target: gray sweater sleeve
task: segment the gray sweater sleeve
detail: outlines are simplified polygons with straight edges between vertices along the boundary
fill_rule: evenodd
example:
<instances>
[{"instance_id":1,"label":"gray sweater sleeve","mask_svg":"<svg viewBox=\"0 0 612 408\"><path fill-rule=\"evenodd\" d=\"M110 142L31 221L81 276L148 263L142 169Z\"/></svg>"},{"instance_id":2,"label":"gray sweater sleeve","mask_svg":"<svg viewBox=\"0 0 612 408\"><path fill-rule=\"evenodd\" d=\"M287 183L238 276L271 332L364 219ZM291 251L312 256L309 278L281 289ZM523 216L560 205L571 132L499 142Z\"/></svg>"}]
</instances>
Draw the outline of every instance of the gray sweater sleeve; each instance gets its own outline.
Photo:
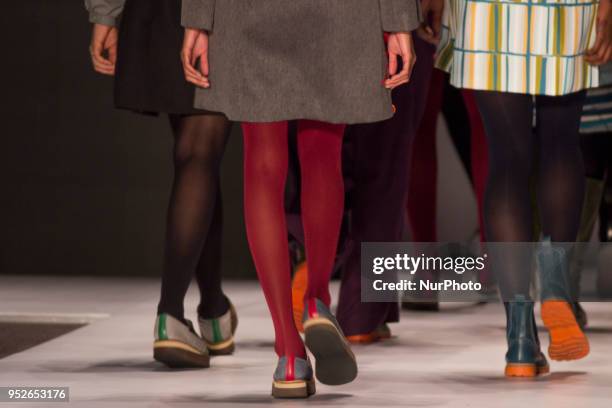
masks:
<instances>
[{"instance_id":1,"label":"gray sweater sleeve","mask_svg":"<svg viewBox=\"0 0 612 408\"><path fill-rule=\"evenodd\" d=\"M417 28L422 20L420 5L420 0L379 0L381 12L383 29L386 32L409 32Z\"/></svg>"},{"instance_id":2,"label":"gray sweater sleeve","mask_svg":"<svg viewBox=\"0 0 612 408\"><path fill-rule=\"evenodd\" d=\"M105 25L114 26L117 24L118 19L122 12L126 0L85 0L85 6L89 13L89 19L91 23L101 24Z\"/></svg>"},{"instance_id":3,"label":"gray sweater sleeve","mask_svg":"<svg viewBox=\"0 0 612 408\"><path fill-rule=\"evenodd\" d=\"M215 2L217 0L182 0L182 25L187 28L192 28L203 29L209 31L213 29Z\"/></svg>"}]
</instances>

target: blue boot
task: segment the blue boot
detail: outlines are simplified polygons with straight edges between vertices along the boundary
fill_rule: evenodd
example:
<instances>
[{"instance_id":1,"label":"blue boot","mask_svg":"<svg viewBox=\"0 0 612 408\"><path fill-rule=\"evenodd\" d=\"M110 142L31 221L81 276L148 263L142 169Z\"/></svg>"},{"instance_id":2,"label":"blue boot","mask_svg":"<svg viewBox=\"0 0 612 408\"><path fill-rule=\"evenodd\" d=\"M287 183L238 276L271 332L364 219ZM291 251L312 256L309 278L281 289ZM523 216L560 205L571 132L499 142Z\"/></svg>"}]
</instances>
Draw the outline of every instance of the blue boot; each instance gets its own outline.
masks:
<instances>
[{"instance_id":1,"label":"blue boot","mask_svg":"<svg viewBox=\"0 0 612 408\"><path fill-rule=\"evenodd\" d=\"M567 251L564 247L552 244L549 239L543 242L537 253L537 259L541 285L541 299L542 303L541 314L542 319L550 334L550 343L548 352L551 359L559 361L580 359L588 355L590 349L588 340L577 321L570 290L569 280Z\"/></svg>"},{"instance_id":2,"label":"blue boot","mask_svg":"<svg viewBox=\"0 0 612 408\"><path fill-rule=\"evenodd\" d=\"M508 350L506 354L506 362L505 375L509 377L533 377L544 374L549 373L549 365L544 355L541 351L534 316L534 302L526 300L524 296L517 295L513 301L505 303L507 322L507 334Z\"/></svg>"}]
</instances>

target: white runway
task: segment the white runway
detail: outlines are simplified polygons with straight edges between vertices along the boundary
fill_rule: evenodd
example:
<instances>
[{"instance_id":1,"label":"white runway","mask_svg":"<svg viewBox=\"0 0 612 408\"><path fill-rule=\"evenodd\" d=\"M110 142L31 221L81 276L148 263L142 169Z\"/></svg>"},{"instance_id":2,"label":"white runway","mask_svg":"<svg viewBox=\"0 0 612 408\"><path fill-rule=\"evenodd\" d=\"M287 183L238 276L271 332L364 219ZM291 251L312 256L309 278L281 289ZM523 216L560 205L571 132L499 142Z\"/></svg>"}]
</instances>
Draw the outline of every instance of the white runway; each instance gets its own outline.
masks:
<instances>
[{"instance_id":1,"label":"white runway","mask_svg":"<svg viewBox=\"0 0 612 408\"><path fill-rule=\"evenodd\" d=\"M551 362L552 374L537 380L508 380L503 377L505 342L503 308L497 304L475 307L446 304L444 312L420 314L402 312L402 323L392 326L394 338L378 345L355 347L360 373L357 381L346 386L330 387L317 384L317 395L306 401L273 400L269 395L272 375L276 360L272 347L272 326L259 287L255 282L227 283L224 288L238 309L240 321L237 334L237 353L232 357L215 357L209 370L171 371L152 361L152 335L159 285L157 280L9 277L0 275L0 320L90 321L89 325L36 347L0 360L0 386L70 386L71 407L255 407L259 406L444 407L510 407L515 408L612 407L612 304L585 304L590 320L591 354L582 361L567 363ZM189 318L195 318L197 294L193 289L189 294L186 308ZM65 404L19 403L15 407L60 407ZM546 333L540 332L545 348L547 344ZM11 404L0 403L1 408Z\"/></svg>"}]
</instances>

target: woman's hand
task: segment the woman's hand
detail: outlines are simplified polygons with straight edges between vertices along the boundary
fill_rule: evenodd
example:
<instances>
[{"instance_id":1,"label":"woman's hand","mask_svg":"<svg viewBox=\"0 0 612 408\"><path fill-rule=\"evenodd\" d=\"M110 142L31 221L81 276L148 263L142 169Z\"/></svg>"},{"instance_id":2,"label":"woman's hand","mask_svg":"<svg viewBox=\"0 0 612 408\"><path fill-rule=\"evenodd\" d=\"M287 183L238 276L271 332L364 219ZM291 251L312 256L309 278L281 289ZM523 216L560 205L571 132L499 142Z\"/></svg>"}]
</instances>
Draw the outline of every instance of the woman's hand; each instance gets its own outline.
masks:
<instances>
[{"instance_id":1,"label":"woman's hand","mask_svg":"<svg viewBox=\"0 0 612 408\"><path fill-rule=\"evenodd\" d=\"M105 75L113 76L115 73L115 67L117 54L118 32L115 27L99 24L94 24L92 33L92 37L90 47L90 52L91 58L95 71Z\"/></svg>"},{"instance_id":2,"label":"woman's hand","mask_svg":"<svg viewBox=\"0 0 612 408\"><path fill-rule=\"evenodd\" d=\"M389 35L387 47L389 56L388 71L389 76L384 82L384 86L389 89L393 89L401 85L409 82L414 65L416 60L411 33L403 32L399 33L393 33ZM398 73L398 57L402 58L402 70Z\"/></svg>"},{"instance_id":3,"label":"woman's hand","mask_svg":"<svg viewBox=\"0 0 612 408\"><path fill-rule=\"evenodd\" d=\"M208 77L209 73L208 54L208 33L203 30L186 28L181 56L185 77L187 81L203 88L210 88L210 83ZM195 67L199 57L199 68Z\"/></svg>"},{"instance_id":4,"label":"woman's hand","mask_svg":"<svg viewBox=\"0 0 612 408\"><path fill-rule=\"evenodd\" d=\"M597 18L596 26L597 32L595 44L591 49L587 50L585 56L585 60L592 65L601 65L611 61L612 59L612 13L611 0L600 0L599 8Z\"/></svg>"}]
</instances>

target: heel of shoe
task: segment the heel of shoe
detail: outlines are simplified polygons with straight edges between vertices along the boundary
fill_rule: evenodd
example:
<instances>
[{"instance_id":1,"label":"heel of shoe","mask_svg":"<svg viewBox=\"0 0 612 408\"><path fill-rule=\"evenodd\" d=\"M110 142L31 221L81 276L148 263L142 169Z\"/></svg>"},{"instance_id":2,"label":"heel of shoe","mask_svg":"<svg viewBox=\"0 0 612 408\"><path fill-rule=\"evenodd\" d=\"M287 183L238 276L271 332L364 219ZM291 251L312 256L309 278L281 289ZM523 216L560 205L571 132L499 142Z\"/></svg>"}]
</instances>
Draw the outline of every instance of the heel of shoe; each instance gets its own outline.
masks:
<instances>
[{"instance_id":1,"label":"heel of shoe","mask_svg":"<svg viewBox=\"0 0 612 408\"><path fill-rule=\"evenodd\" d=\"M209 354L215 356L224 356L233 354L235 350L235 343L233 337L223 342L214 344L208 343Z\"/></svg>"},{"instance_id":2,"label":"heel of shoe","mask_svg":"<svg viewBox=\"0 0 612 408\"><path fill-rule=\"evenodd\" d=\"M166 340L164 341L158 341L154 342L153 350L153 355L154 359L170 368L208 368L210 365L210 358L208 354L202 354L192 347L186 344L176 341Z\"/></svg>"},{"instance_id":3,"label":"heel of shoe","mask_svg":"<svg viewBox=\"0 0 612 408\"><path fill-rule=\"evenodd\" d=\"M535 364L508 363L505 368L505 377L513 377L530 378L538 376L538 370Z\"/></svg>"},{"instance_id":4,"label":"heel of shoe","mask_svg":"<svg viewBox=\"0 0 612 408\"><path fill-rule=\"evenodd\" d=\"M309 380L283 381L274 381L272 385L272 395L274 398L287 399L298 399L307 398L316 393L316 387L314 379Z\"/></svg>"},{"instance_id":5,"label":"heel of shoe","mask_svg":"<svg viewBox=\"0 0 612 408\"><path fill-rule=\"evenodd\" d=\"M542 319L550 334L550 343L548 351L551 359L559 361L575 360L583 358L589 354L590 348L588 340L576 320L574 313L570 304L564 301L556 300L547 300L542 303L542 308L541 313Z\"/></svg>"}]
</instances>

